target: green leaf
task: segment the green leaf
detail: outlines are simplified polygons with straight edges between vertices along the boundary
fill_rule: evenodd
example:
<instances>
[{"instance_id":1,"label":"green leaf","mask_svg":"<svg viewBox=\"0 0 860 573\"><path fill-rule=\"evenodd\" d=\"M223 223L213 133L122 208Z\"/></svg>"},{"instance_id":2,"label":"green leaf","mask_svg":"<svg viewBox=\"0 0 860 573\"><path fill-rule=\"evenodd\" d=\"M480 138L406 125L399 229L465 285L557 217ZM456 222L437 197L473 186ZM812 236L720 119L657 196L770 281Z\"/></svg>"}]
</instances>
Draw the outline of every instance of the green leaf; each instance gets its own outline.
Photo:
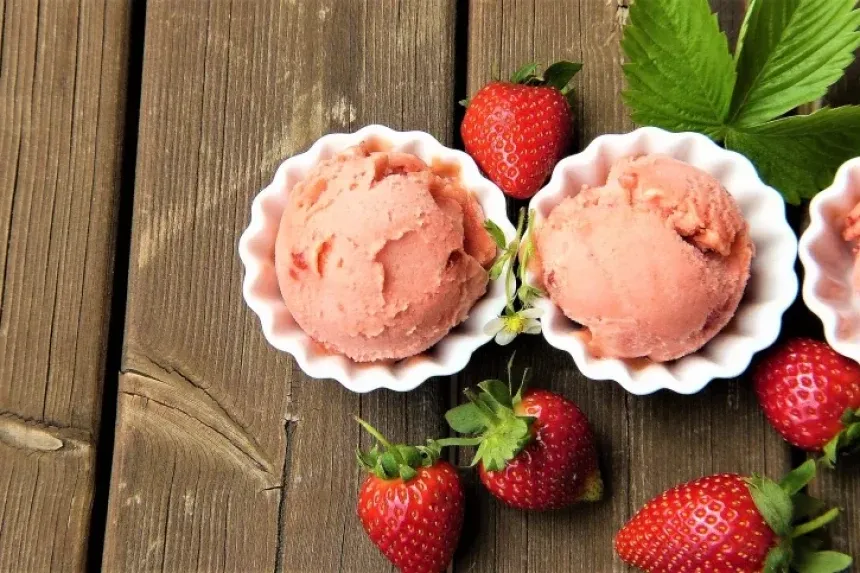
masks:
<instances>
[{"instance_id":1,"label":"green leaf","mask_svg":"<svg viewBox=\"0 0 860 573\"><path fill-rule=\"evenodd\" d=\"M484 464L485 469L489 471L498 471L504 468L507 462L515 457L531 439L529 419L516 417L512 413L486 433L483 441L478 448L475 457L475 462L480 461Z\"/></svg>"},{"instance_id":2,"label":"green leaf","mask_svg":"<svg viewBox=\"0 0 860 573\"><path fill-rule=\"evenodd\" d=\"M814 515L818 515L825 509L826 505L823 501L805 494L797 493L792 496L793 509L793 520L796 521L803 519L809 518Z\"/></svg>"},{"instance_id":3,"label":"green leaf","mask_svg":"<svg viewBox=\"0 0 860 573\"><path fill-rule=\"evenodd\" d=\"M757 476L747 479L750 492L757 507L762 516L774 532L780 537L784 537L790 534L793 509L790 497L778 484L769 479Z\"/></svg>"},{"instance_id":4,"label":"green leaf","mask_svg":"<svg viewBox=\"0 0 860 573\"><path fill-rule=\"evenodd\" d=\"M734 61L729 51L727 38L719 29L717 18L711 11L707 0L638 0L630 6L628 23L621 44L627 60L624 71L628 84L623 96L635 122L642 125L654 125L673 131L699 131L719 140L723 136L724 123L729 111L735 79Z\"/></svg>"},{"instance_id":5,"label":"green leaf","mask_svg":"<svg viewBox=\"0 0 860 573\"><path fill-rule=\"evenodd\" d=\"M484 227L496 244L499 249L506 249L506 239L503 231L495 222L487 218L484 222Z\"/></svg>"},{"instance_id":6,"label":"green leaf","mask_svg":"<svg viewBox=\"0 0 860 573\"><path fill-rule=\"evenodd\" d=\"M378 464L382 469L387 477L393 477L399 475L399 467L400 465L393 454L389 452L384 452L378 459Z\"/></svg>"},{"instance_id":7,"label":"green leaf","mask_svg":"<svg viewBox=\"0 0 860 573\"><path fill-rule=\"evenodd\" d=\"M498 257L492 266L489 272L489 276L490 280L497 280L501 275L504 270L508 262L509 257L509 253L504 253Z\"/></svg>"},{"instance_id":8,"label":"green leaf","mask_svg":"<svg viewBox=\"0 0 860 573\"><path fill-rule=\"evenodd\" d=\"M781 573L787 570L790 559L790 551L785 546L779 545L772 548L768 553L763 571L763 573Z\"/></svg>"},{"instance_id":9,"label":"green leaf","mask_svg":"<svg viewBox=\"0 0 860 573\"><path fill-rule=\"evenodd\" d=\"M553 87L565 93L569 91L569 83L573 78L582 68L584 64L567 61L559 61L549 66L545 71L543 75L545 84L548 86Z\"/></svg>"},{"instance_id":10,"label":"green leaf","mask_svg":"<svg viewBox=\"0 0 860 573\"><path fill-rule=\"evenodd\" d=\"M455 431L462 434L475 434L483 432L487 426L487 418L476 404L469 402L453 408L446 412L445 418L449 426Z\"/></svg>"},{"instance_id":11,"label":"green leaf","mask_svg":"<svg viewBox=\"0 0 860 573\"><path fill-rule=\"evenodd\" d=\"M818 551L820 552L808 553L799 556L792 564L794 569L799 573L839 573L848 569L853 563L851 556L832 551Z\"/></svg>"},{"instance_id":12,"label":"green leaf","mask_svg":"<svg viewBox=\"0 0 860 573\"><path fill-rule=\"evenodd\" d=\"M409 481L417 475L417 471L413 467L406 465L399 465L399 474L403 481Z\"/></svg>"},{"instance_id":13,"label":"green leaf","mask_svg":"<svg viewBox=\"0 0 860 573\"><path fill-rule=\"evenodd\" d=\"M780 486L789 496L793 496L805 487L816 475L816 465L814 460L808 460L784 476L780 482Z\"/></svg>"},{"instance_id":14,"label":"green leaf","mask_svg":"<svg viewBox=\"0 0 860 573\"><path fill-rule=\"evenodd\" d=\"M860 44L860 11L854 9L857 0L766 0L752 2L748 9L736 55L737 67L737 79L732 99L729 124L740 127L757 125L778 117L796 107L824 96L828 87L840 79L845 69L854 59L854 51Z\"/></svg>"},{"instance_id":15,"label":"green leaf","mask_svg":"<svg viewBox=\"0 0 860 573\"><path fill-rule=\"evenodd\" d=\"M481 382L478 385L487 395L491 397L494 402L500 406L511 409L513 407L511 393L509 388L502 380L492 379ZM495 406L493 409L496 410Z\"/></svg>"},{"instance_id":16,"label":"green leaf","mask_svg":"<svg viewBox=\"0 0 860 573\"><path fill-rule=\"evenodd\" d=\"M537 72L538 67L536 63L530 63L525 65L515 72L511 77L510 81L513 83L522 83L530 78L534 77Z\"/></svg>"},{"instance_id":17,"label":"green leaf","mask_svg":"<svg viewBox=\"0 0 860 573\"><path fill-rule=\"evenodd\" d=\"M765 182L779 190L790 204L798 204L802 198L811 198L819 191L830 185L838 167L849 159L860 155L860 106L845 106L833 109L826 108L809 115L791 117L773 121L758 127L729 130L725 141L726 147L744 154L754 163Z\"/></svg>"}]
</instances>

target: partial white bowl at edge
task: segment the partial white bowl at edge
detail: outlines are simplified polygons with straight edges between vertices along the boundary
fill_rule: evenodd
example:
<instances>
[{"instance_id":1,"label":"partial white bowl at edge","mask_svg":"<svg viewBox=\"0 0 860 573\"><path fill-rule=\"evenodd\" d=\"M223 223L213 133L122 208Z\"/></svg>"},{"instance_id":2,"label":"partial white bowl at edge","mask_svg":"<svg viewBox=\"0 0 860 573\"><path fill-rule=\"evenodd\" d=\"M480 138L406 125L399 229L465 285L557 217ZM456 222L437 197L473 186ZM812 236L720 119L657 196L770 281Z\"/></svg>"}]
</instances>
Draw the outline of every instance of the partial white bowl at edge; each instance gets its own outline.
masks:
<instances>
[{"instance_id":1,"label":"partial white bowl at edge","mask_svg":"<svg viewBox=\"0 0 860 573\"><path fill-rule=\"evenodd\" d=\"M810 224L801 237L799 251L804 270L803 297L807 307L822 320L826 341L839 353L860 363L860 296L851 284L855 258L851 245L842 239L845 217L860 200L860 156L844 164L838 171L832 186L818 194L811 202L809 208Z\"/></svg>"},{"instance_id":2,"label":"partial white bowl at edge","mask_svg":"<svg viewBox=\"0 0 860 573\"><path fill-rule=\"evenodd\" d=\"M762 182L751 163L741 155L721 148L705 136L692 133L673 133L649 126L626 134L599 136L582 152L562 160L556 167L547 186L537 193L529 205L535 210L535 222L538 226L564 198L576 195L584 185L597 186L605 184L611 164L622 158L650 154L665 154L704 170L719 180L737 201L750 227L750 234L756 249L749 282L737 313L728 325L699 351L674 361L661 363L641 359L631 360L597 357L590 352L582 335L582 327L569 319L547 297L538 303L545 312L542 320L544 337L553 346L568 352L584 375L595 380L614 380L632 394L643 395L666 389L683 394L697 393L713 379L737 377L747 369L755 353L772 345L780 333L782 315L797 297L798 282L794 269L797 252L797 240L785 217L785 205L779 193Z\"/></svg>"},{"instance_id":3,"label":"partial white bowl at edge","mask_svg":"<svg viewBox=\"0 0 860 573\"><path fill-rule=\"evenodd\" d=\"M281 296L275 270L274 252L278 228L291 189L316 163L369 139L383 140L394 150L414 154L429 164L434 160L458 165L462 183L478 200L486 217L497 223L510 242L516 231L507 217L505 198L500 189L481 175L475 162L465 153L447 148L425 132L398 132L383 126L371 125L351 134L330 134L318 139L307 152L289 158L280 165L271 184L261 191L253 201L251 222L239 241L239 254L245 269L243 292L246 303L259 316L265 337L272 346L293 356L301 369L312 378L333 378L353 392L364 393L380 388L402 391L412 390L430 377L454 374L465 368L474 351L493 338L483 332L483 327L503 310L506 300L501 280L489 284L487 294L475 304L466 320L432 348L421 354L394 363L357 363L341 355L327 351L309 337L294 321Z\"/></svg>"}]
</instances>

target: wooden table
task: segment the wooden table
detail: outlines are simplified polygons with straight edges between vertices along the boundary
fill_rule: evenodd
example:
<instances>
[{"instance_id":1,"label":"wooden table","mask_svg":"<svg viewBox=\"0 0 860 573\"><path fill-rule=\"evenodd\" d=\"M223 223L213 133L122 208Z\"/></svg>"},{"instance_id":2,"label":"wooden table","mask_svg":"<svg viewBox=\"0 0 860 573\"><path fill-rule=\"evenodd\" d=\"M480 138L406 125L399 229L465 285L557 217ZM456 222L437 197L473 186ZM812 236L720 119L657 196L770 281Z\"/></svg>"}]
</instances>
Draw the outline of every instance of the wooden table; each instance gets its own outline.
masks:
<instances>
[{"instance_id":1,"label":"wooden table","mask_svg":"<svg viewBox=\"0 0 860 573\"><path fill-rule=\"evenodd\" d=\"M505 76L523 62L566 58L586 62L577 80L577 147L598 135L632 128L619 94L623 84L618 43L627 0L137 0L0 0L0 571L72 571L102 566L105 571L375 571L392 569L365 537L353 512L361 478L351 452L370 443L349 416L356 412L397 440L419 441L446 433L441 414L459 400L460 388L501 372L509 353L488 345L458 377L432 380L408 395L380 392L360 396L303 375L291 359L268 346L241 296L242 269L235 251L255 193L269 181L277 164L324 134L378 122L395 128L425 130L454 145L461 112L455 103L495 75ZM606 572L626 570L612 552L611 536L641 503L672 484L715 471L762 472L776 476L801 459L769 428L758 409L746 378L715 382L697 396L630 396L613 383L584 380L568 357L534 338L519 343L521 361L535 366L537 384L561 391L581 404L596 429L608 491L605 501L559 513L529 514L505 509L470 482L467 523L454 571ZM835 546L860 558L860 463L856 460L819 479L815 491L847 512L833 533ZM832 93L827 103L860 102L860 65ZM735 37L740 24L742 0L713 0L725 28ZM818 334L817 323L798 305L788 319L790 331Z\"/></svg>"}]
</instances>

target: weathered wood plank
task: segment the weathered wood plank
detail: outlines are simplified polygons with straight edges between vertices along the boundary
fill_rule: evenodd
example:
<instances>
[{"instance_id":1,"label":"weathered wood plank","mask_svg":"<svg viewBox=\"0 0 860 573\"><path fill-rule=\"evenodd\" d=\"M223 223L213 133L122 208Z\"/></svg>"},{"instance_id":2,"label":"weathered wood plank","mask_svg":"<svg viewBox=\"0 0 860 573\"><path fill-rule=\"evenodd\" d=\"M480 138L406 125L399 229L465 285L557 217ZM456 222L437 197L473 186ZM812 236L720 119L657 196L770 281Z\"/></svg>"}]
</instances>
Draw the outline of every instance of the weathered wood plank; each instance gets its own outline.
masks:
<instances>
[{"instance_id":1,"label":"weathered wood plank","mask_svg":"<svg viewBox=\"0 0 860 573\"><path fill-rule=\"evenodd\" d=\"M422 129L450 142L453 102L453 0L403 0L375 3L334 0L198 2L152 0L148 2L127 331L104 561L106 571L162 570L167 571L367 571L386 570L387 563L362 533L353 509L360 480L353 453L356 444L369 444L349 415L360 414L394 439L420 441L441 431L445 382L432 381L409 396L382 392L359 398L332 382L312 381L300 373L289 358L267 346L256 319L241 300L241 267L235 253L237 239L249 220L251 198L268 182L281 159L307 148L318 136L379 121L396 128Z\"/></svg>"},{"instance_id":2,"label":"weathered wood plank","mask_svg":"<svg viewBox=\"0 0 860 573\"><path fill-rule=\"evenodd\" d=\"M94 450L99 423L112 281L114 242L124 115L129 11L126 2L0 0L0 571L75 571L84 569L93 492Z\"/></svg>"},{"instance_id":3,"label":"weathered wood plank","mask_svg":"<svg viewBox=\"0 0 860 573\"><path fill-rule=\"evenodd\" d=\"M779 474L788 463L789 450L768 430L745 380L713 383L708 390L692 398L663 393L643 399L627 395L614 383L589 381L580 374L568 356L531 339L518 351L518 360L535 366L535 383L558 390L576 401L590 417L600 442L602 467L609 490L605 502L550 515L525 514L505 509L476 487L480 514L473 522L478 531L476 541L464 549L458 567L471 571L624 571L624 567L612 553L612 535L645 500L676 483L715 471L765 471ZM576 81L577 150L601 133L628 131L632 127L619 96L623 86L618 43L629 3L586 0L576 3L512 0L496 2L478 0L472 2L469 26L469 93L473 93L493 75L504 77L525 62L549 63L562 58L584 61L585 67ZM726 0L714 3L731 38L736 36L741 19L741 2ZM471 365L464 377L469 383L502 370L503 358Z\"/></svg>"}]
</instances>

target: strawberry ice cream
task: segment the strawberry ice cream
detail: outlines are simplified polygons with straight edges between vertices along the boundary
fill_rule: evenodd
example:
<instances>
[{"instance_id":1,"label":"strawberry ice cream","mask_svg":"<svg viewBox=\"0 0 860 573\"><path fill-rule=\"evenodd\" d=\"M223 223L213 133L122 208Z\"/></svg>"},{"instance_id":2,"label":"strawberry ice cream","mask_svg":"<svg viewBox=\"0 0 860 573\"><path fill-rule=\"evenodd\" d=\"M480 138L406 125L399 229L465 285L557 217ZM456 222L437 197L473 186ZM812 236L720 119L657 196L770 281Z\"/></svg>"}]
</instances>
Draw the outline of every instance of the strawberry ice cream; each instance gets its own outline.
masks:
<instances>
[{"instance_id":1,"label":"strawberry ice cream","mask_svg":"<svg viewBox=\"0 0 860 573\"><path fill-rule=\"evenodd\" d=\"M845 241L853 244L855 252L855 263L852 275L852 283L856 291L860 289L860 203L858 203L851 211L846 218L845 225L843 232L843 237Z\"/></svg>"},{"instance_id":2,"label":"strawberry ice cream","mask_svg":"<svg viewBox=\"0 0 860 573\"><path fill-rule=\"evenodd\" d=\"M550 298L569 318L585 326L590 333L590 350L600 356L624 358L647 357L658 362L676 359L698 350L727 324L736 311L748 281L754 248L748 233L748 227L736 202L717 180L697 168L667 156L654 155L620 161L613 166L604 187L587 188L556 206L536 233L537 269Z\"/></svg>"},{"instance_id":3,"label":"strawberry ice cream","mask_svg":"<svg viewBox=\"0 0 860 573\"><path fill-rule=\"evenodd\" d=\"M281 293L292 316L306 333L327 348L359 362L407 358L431 347L464 320L474 304L486 292L489 268L496 254L496 245L483 227L484 217L479 204L451 174L431 167L412 154L373 150L366 143L320 163L292 189L276 241L275 263Z\"/></svg>"}]
</instances>

